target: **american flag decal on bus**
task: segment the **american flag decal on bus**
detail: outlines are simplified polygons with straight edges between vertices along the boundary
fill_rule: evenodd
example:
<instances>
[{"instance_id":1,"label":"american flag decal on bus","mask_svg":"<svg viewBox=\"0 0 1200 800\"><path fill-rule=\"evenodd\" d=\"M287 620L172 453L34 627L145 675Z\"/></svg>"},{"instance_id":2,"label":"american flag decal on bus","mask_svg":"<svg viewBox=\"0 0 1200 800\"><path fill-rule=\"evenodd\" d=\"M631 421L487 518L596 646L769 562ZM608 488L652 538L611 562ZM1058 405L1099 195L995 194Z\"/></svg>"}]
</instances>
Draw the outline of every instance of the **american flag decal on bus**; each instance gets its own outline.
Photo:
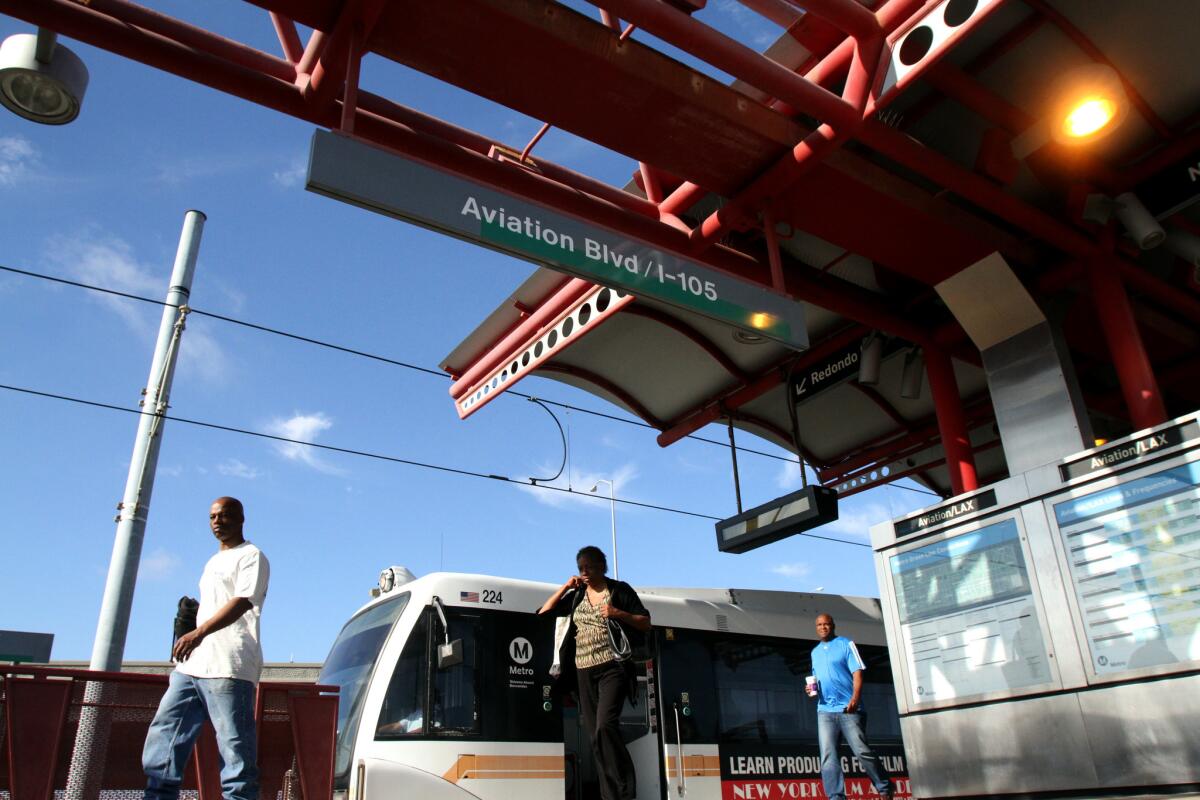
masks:
<instances>
[{"instance_id":1,"label":"american flag decal on bus","mask_svg":"<svg viewBox=\"0 0 1200 800\"><path fill-rule=\"evenodd\" d=\"M460 591L460 602L478 603L480 599L478 592L474 592Z\"/></svg>"}]
</instances>

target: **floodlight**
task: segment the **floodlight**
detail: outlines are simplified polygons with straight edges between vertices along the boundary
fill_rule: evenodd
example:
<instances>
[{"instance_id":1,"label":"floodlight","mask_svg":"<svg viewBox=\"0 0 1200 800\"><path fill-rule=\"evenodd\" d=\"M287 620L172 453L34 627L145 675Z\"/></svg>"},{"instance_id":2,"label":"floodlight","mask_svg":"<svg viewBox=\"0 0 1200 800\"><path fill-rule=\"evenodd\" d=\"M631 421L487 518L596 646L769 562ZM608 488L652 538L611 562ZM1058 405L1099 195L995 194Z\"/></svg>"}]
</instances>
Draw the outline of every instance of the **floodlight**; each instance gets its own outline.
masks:
<instances>
[{"instance_id":1,"label":"floodlight","mask_svg":"<svg viewBox=\"0 0 1200 800\"><path fill-rule=\"evenodd\" d=\"M1011 146L1015 158L1023 159L1046 145L1052 140L1067 146L1085 145L1103 137L1115 130L1127 115L1129 103L1119 76L1112 68L1102 64L1089 64L1069 71L1056 81L1050 92L1051 101L1047 113L1012 141Z\"/></svg>"},{"instance_id":2,"label":"floodlight","mask_svg":"<svg viewBox=\"0 0 1200 800\"><path fill-rule=\"evenodd\" d=\"M1133 193L1127 192L1115 197L1115 215L1140 249L1148 250L1158 246L1167 238L1164 229Z\"/></svg>"},{"instance_id":3,"label":"floodlight","mask_svg":"<svg viewBox=\"0 0 1200 800\"><path fill-rule=\"evenodd\" d=\"M18 34L8 37L0 46L0 103L18 115L34 122L56 125L68 123L78 116L88 81L88 71L79 57L65 47L56 43L54 33L40 28L38 34Z\"/></svg>"},{"instance_id":4,"label":"floodlight","mask_svg":"<svg viewBox=\"0 0 1200 800\"><path fill-rule=\"evenodd\" d=\"M1050 116L1052 136L1060 143L1070 145L1085 144L1107 135L1122 122L1128 109L1128 101L1119 76L1111 67L1101 64L1089 64L1067 72L1056 84L1052 111Z\"/></svg>"},{"instance_id":5,"label":"floodlight","mask_svg":"<svg viewBox=\"0 0 1200 800\"><path fill-rule=\"evenodd\" d=\"M878 384L883 348L883 339L878 331L872 331L862 343L859 365L858 384L872 386Z\"/></svg>"},{"instance_id":6,"label":"floodlight","mask_svg":"<svg viewBox=\"0 0 1200 800\"><path fill-rule=\"evenodd\" d=\"M923 356L919 347L913 347L906 353L903 367L900 394L904 399L918 399L921 394L924 372Z\"/></svg>"}]
</instances>

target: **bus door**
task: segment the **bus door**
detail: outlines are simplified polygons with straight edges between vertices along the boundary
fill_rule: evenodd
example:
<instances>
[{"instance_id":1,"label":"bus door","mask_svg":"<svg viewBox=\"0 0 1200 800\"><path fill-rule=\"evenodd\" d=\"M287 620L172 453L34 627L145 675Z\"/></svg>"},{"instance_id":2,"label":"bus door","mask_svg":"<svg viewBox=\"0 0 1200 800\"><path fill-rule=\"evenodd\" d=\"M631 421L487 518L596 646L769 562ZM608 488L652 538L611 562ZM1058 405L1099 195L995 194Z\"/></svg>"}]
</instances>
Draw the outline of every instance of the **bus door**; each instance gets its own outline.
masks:
<instances>
[{"instance_id":1,"label":"bus door","mask_svg":"<svg viewBox=\"0 0 1200 800\"><path fill-rule=\"evenodd\" d=\"M815 642L663 627L659 632L661 702L664 714L662 753L668 783L666 800L782 800L793 798L823 798L815 702L804 694L805 675L811 674L811 649ZM910 797L886 648L862 646L858 649L867 663L863 700L868 716L868 737L892 777L895 797ZM848 797L876 797L858 762L844 745L840 753Z\"/></svg>"},{"instance_id":2,"label":"bus door","mask_svg":"<svg viewBox=\"0 0 1200 800\"><path fill-rule=\"evenodd\" d=\"M373 754L382 761L409 766L486 800L560 800L564 792L564 767L560 708L551 701L548 673L551 657L552 621L532 614L432 606L425 609L396 664L374 730ZM409 794L428 796L437 786L414 783L410 773L397 772L395 781L375 780L376 793L368 779L368 795L379 798ZM368 765L383 774L390 768Z\"/></svg>"},{"instance_id":3,"label":"bus door","mask_svg":"<svg viewBox=\"0 0 1200 800\"><path fill-rule=\"evenodd\" d=\"M659 750L660 710L656 708L656 692L654 661L635 664L637 676L637 692L636 703L630 700L625 703L620 718L621 734L635 766L637 779L637 798L662 798ZM574 692L568 692L564 698L563 722L566 768L566 783L565 800L600 800L599 778L589 737L582 726Z\"/></svg>"}]
</instances>

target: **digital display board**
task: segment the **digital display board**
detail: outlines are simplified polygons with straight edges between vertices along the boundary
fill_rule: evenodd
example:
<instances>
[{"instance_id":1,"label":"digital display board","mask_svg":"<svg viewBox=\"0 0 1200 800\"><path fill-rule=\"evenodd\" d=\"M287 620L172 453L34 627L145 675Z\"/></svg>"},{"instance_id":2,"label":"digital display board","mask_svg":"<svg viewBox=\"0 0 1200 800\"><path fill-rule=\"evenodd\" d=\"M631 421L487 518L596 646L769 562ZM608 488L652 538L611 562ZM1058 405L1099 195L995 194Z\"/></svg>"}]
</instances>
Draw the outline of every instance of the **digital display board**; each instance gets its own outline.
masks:
<instances>
[{"instance_id":1,"label":"digital display board","mask_svg":"<svg viewBox=\"0 0 1200 800\"><path fill-rule=\"evenodd\" d=\"M1100 674L1200 660L1200 463L1191 463L1167 469L1061 502L1053 502L1053 519L1061 536L1094 670Z\"/></svg>"},{"instance_id":2,"label":"digital display board","mask_svg":"<svg viewBox=\"0 0 1200 800\"><path fill-rule=\"evenodd\" d=\"M1051 680L1047 654L1017 524L1010 518L958 536L900 553L889 560L908 669L910 695L914 703L928 703L1043 684Z\"/></svg>"}]
</instances>

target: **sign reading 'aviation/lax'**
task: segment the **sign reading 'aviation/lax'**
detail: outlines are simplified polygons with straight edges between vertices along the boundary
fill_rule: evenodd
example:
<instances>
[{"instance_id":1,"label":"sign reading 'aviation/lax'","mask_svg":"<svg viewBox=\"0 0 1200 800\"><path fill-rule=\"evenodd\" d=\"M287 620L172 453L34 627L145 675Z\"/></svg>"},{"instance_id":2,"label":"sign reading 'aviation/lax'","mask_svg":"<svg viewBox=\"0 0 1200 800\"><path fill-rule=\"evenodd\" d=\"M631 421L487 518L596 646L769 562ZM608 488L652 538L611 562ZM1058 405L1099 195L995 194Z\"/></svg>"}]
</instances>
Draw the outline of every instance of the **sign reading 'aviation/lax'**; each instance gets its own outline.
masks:
<instances>
[{"instance_id":1,"label":"sign reading 'aviation/lax'","mask_svg":"<svg viewBox=\"0 0 1200 800\"><path fill-rule=\"evenodd\" d=\"M314 132L306 187L310 190L489 247L638 296L651 298L751 331L797 349L807 348L808 342L801 304L759 286L589 223L409 159L328 131Z\"/></svg>"}]
</instances>

